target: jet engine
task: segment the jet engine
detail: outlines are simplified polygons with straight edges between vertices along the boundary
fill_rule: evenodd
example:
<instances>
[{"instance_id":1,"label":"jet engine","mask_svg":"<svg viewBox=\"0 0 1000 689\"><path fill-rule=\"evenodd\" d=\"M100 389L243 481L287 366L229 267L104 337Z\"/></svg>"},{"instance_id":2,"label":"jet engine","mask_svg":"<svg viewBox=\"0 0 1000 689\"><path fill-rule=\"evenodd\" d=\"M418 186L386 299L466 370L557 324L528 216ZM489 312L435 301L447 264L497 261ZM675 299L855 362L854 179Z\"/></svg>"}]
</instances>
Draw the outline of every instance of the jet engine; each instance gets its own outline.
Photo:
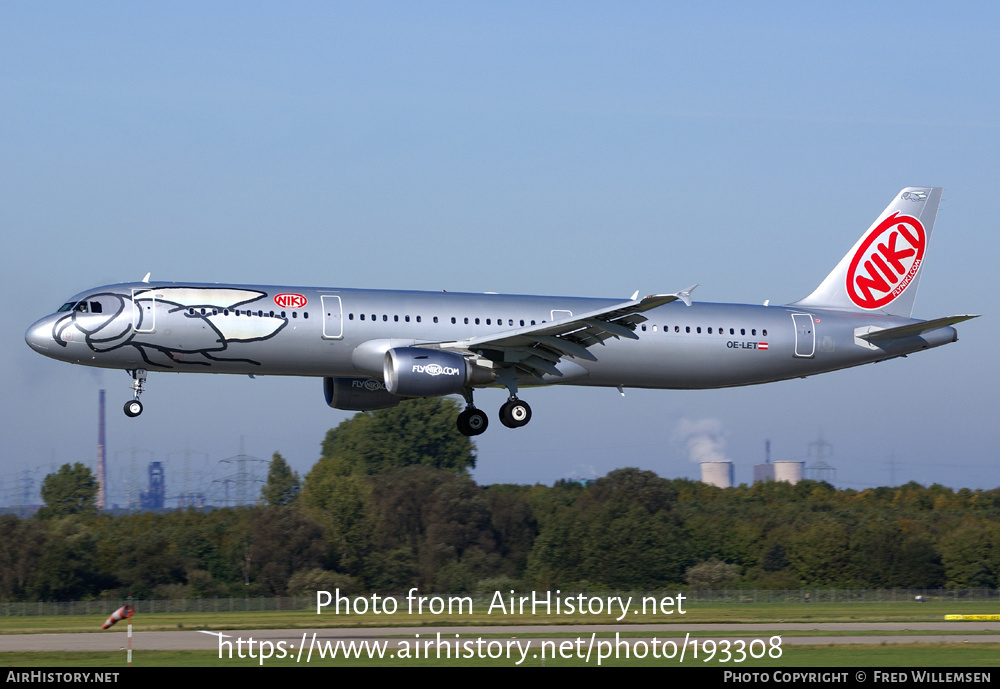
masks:
<instances>
[{"instance_id":1,"label":"jet engine","mask_svg":"<svg viewBox=\"0 0 1000 689\"><path fill-rule=\"evenodd\" d=\"M399 404L401 398L390 393L382 382L374 379L354 378L339 378L325 377L323 381L326 401L329 406L337 409L353 411L367 411L392 407Z\"/></svg>"},{"instance_id":2,"label":"jet engine","mask_svg":"<svg viewBox=\"0 0 1000 689\"><path fill-rule=\"evenodd\" d=\"M465 387L492 383L496 375L490 366L483 366L456 353L415 347L390 348L386 353L384 363L384 374L385 386L389 393L403 397L430 397L461 393Z\"/></svg>"}]
</instances>

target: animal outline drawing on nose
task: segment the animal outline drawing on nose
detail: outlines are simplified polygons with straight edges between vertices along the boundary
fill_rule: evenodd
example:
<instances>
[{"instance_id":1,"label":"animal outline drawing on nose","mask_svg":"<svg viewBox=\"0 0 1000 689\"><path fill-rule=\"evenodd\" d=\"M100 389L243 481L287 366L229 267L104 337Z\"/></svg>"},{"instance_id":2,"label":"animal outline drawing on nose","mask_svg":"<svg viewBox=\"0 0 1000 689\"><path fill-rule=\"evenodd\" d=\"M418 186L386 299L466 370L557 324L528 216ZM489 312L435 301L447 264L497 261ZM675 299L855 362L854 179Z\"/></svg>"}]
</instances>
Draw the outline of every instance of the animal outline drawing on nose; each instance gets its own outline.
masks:
<instances>
[{"instance_id":1,"label":"animal outline drawing on nose","mask_svg":"<svg viewBox=\"0 0 1000 689\"><path fill-rule=\"evenodd\" d=\"M185 364L211 365L213 361L236 361L260 365L252 359L219 357L218 353L228 350L232 344L266 340L280 332L288 323L287 317L258 309L256 313L245 307L268 296L264 291L224 288L164 287L133 291L132 295L104 292L88 296L86 302L101 304L100 312L85 308L75 308L53 326L53 337L57 344L64 346L76 340L75 331L80 332L86 345L95 352L107 352L128 346L136 348L146 363L161 368L171 368L183 358ZM173 342L168 339L180 319L202 321L202 329L176 328L184 337ZM204 360L192 360L189 355L200 355ZM155 332L156 342L151 341Z\"/></svg>"}]
</instances>

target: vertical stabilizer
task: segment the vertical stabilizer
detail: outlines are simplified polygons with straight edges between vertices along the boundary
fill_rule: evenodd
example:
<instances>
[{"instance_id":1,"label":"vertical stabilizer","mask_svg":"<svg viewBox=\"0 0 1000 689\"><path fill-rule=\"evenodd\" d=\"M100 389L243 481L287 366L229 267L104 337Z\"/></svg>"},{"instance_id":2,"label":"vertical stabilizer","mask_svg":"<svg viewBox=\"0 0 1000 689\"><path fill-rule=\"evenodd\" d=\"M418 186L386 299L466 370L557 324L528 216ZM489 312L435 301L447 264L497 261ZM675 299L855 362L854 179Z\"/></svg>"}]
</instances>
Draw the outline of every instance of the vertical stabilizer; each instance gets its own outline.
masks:
<instances>
[{"instance_id":1,"label":"vertical stabilizer","mask_svg":"<svg viewBox=\"0 0 1000 689\"><path fill-rule=\"evenodd\" d=\"M927 248L943 189L935 187L909 187L902 190L813 293L792 305L796 306L866 312L873 311L895 316L910 317Z\"/></svg>"}]
</instances>

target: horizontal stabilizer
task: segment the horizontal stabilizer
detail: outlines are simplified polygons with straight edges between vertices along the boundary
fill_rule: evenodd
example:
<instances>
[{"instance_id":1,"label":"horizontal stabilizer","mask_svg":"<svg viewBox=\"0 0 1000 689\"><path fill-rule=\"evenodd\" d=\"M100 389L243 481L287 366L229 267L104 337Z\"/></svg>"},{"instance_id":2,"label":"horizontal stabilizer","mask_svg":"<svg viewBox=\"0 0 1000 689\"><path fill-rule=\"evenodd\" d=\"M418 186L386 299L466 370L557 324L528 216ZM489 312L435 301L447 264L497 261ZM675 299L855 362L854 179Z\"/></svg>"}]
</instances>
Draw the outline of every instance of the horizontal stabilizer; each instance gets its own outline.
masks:
<instances>
[{"instance_id":1,"label":"horizontal stabilizer","mask_svg":"<svg viewBox=\"0 0 1000 689\"><path fill-rule=\"evenodd\" d=\"M863 334L856 335L860 338L872 342L916 336L978 317L978 315L955 315L891 328L876 330Z\"/></svg>"}]
</instances>

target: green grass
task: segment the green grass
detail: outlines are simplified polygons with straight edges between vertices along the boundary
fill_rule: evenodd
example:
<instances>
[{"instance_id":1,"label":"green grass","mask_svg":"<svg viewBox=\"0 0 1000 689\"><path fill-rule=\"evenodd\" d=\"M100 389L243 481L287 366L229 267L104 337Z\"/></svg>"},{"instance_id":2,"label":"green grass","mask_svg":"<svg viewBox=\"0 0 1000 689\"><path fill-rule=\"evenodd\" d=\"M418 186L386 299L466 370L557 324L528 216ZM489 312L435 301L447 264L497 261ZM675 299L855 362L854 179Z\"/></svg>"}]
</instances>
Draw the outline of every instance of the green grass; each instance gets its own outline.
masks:
<instances>
[{"instance_id":1,"label":"green grass","mask_svg":"<svg viewBox=\"0 0 1000 689\"><path fill-rule=\"evenodd\" d=\"M619 623L616 614L594 615L520 615L486 614L487 605L479 605L472 614L457 615L407 614L404 609L392 615L370 613L363 615L336 614L328 608L318 616L315 611L209 612L139 614L132 620L135 631L158 631L184 629L232 630L253 629L291 629L348 627L521 625L526 624L613 624L728 623L747 624L749 630L755 624L849 622L913 622L944 621L945 614L987 614L1000 612L995 604L980 602L947 602L933 601L921 604L908 602L770 603L725 603L695 604L685 607L686 614L631 614ZM108 614L94 615L19 617L0 617L0 634L79 632L98 632ZM955 629L960 631L963 623L954 621Z\"/></svg>"},{"instance_id":2,"label":"green grass","mask_svg":"<svg viewBox=\"0 0 1000 689\"><path fill-rule=\"evenodd\" d=\"M834 645L785 647L780 658L747 659L743 662L719 662L719 655L709 663L703 662L703 654L697 659L692 658L690 648L682 664L676 659L608 659L601 662L601 666L710 666L743 670L780 667L908 667L959 667L980 669L1000 666L1000 644L887 644L874 646L860 645ZM46 652L0 653L0 667L89 667L113 670L125 667L125 653L120 651L87 653L73 652ZM266 667L422 666L477 666L508 667L516 665L514 660L423 658L419 660L381 659L321 660L315 657L308 665L303 661L297 664L293 658L265 660ZM244 667L259 665L259 661L248 658L220 659L215 651L134 651L133 667ZM597 666L596 655L588 662L578 658L532 658L530 653L522 666L534 667Z\"/></svg>"},{"instance_id":3,"label":"green grass","mask_svg":"<svg viewBox=\"0 0 1000 689\"><path fill-rule=\"evenodd\" d=\"M730 632L697 632L690 636L739 638L752 635L766 638L779 632L754 632L763 624L849 622L912 622L944 621L944 614L985 614L999 612L988 603L931 602L920 604L906 602L774 603L721 603L689 605L685 615L629 615L625 623L730 623L740 627ZM472 615L408 615L403 610L394 615L339 615L329 612L300 611L144 614L133 618L135 631L282 629L412 626L425 627L545 624L621 624L614 615L486 615L486 606L479 606ZM695 660L689 647L683 666L715 665L736 669L768 667L959 667L976 668L1000 666L1000 643L958 643L938 644L908 643L904 644L783 646L781 658L746 658L744 662L720 663L721 653L707 664L703 650ZM112 669L124 667L124 651L112 652L0 652L0 665L7 667L90 667ZM79 632L99 632L106 615L0 617L0 634ZM136 649L133 666L224 667L257 665L260 661L248 658L220 659L215 651L147 651ZM513 666L515 660L461 659L318 659L315 654L308 666L333 665L338 666ZM678 665L678 659L650 658L607 659L601 665L636 666ZM588 664L579 658L533 658L534 650L522 665L556 667ZM846 633L804 630L779 633L784 637L821 635L838 636ZM290 657L265 659L265 666L306 666ZM954 634L972 635L963 622L953 622ZM400 637L389 642L392 651L410 637ZM650 637L649 632L637 630L621 635ZM508 638L498 634L481 634L485 640ZM540 635L531 633L521 634L521 639ZM901 634L939 633L914 631ZM860 631L851 634L881 633ZM595 655L589 665L597 665ZM568 640L578 635L566 634Z\"/></svg>"}]
</instances>

